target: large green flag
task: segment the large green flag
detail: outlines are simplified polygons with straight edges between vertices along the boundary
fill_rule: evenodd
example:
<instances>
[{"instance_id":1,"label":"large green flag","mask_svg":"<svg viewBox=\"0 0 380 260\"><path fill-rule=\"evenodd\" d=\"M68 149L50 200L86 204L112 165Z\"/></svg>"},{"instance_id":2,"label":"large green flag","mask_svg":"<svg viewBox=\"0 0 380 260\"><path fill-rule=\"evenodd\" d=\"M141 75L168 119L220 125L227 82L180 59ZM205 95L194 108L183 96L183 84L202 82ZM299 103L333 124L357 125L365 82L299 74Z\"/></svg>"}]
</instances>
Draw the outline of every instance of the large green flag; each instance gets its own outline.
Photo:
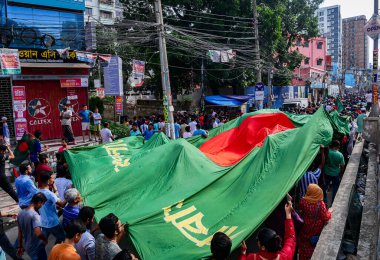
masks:
<instances>
[{"instance_id":1,"label":"large green flag","mask_svg":"<svg viewBox=\"0 0 380 260\"><path fill-rule=\"evenodd\" d=\"M84 204L95 208L97 220L112 212L117 215L123 223L127 223L129 235L141 258L145 260L156 259L199 259L210 255L210 242L214 233L220 231L230 235L234 249L258 228L307 169L317 154L321 144L327 145L332 141L333 129L330 116L321 108L317 113L297 126L287 115L275 110L248 114L210 132L211 137L202 139L195 137L189 142L183 139L172 141L167 140L163 135L155 135L153 139L144 144L143 137L130 137L108 144L94 147L65 151L65 156L69 165L75 187L79 189L84 199Z\"/></svg>"},{"instance_id":2,"label":"large green flag","mask_svg":"<svg viewBox=\"0 0 380 260\"><path fill-rule=\"evenodd\" d=\"M339 98L337 98L336 97L335 104L337 108L338 113L341 113L344 109L344 107Z\"/></svg>"}]
</instances>

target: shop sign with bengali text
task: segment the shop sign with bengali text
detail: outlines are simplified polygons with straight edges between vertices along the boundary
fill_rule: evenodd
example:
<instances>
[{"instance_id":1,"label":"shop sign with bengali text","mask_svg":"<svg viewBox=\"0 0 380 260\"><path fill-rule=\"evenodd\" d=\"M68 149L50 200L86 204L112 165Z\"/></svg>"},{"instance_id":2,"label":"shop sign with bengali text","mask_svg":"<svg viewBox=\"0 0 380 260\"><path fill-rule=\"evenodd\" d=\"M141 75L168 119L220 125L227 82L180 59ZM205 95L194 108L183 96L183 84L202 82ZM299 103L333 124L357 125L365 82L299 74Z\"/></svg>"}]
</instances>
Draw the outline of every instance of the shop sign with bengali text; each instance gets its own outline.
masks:
<instances>
[{"instance_id":1,"label":"shop sign with bengali text","mask_svg":"<svg viewBox=\"0 0 380 260\"><path fill-rule=\"evenodd\" d=\"M25 87L23 86L14 86L12 87L13 101L21 101L26 100L26 98Z\"/></svg>"},{"instance_id":2,"label":"shop sign with bengali text","mask_svg":"<svg viewBox=\"0 0 380 260\"><path fill-rule=\"evenodd\" d=\"M121 96L116 96L115 102L115 106L116 114L120 115L121 113L122 115L123 107L123 97Z\"/></svg>"},{"instance_id":3,"label":"shop sign with bengali text","mask_svg":"<svg viewBox=\"0 0 380 260\"><path fill-rule=\"evenodd\" d=\"M70 79L62 79L60 80L61 88L69 88L84 87L88 87L88 78L74 78Z\"/></svg>"}]
</instances>

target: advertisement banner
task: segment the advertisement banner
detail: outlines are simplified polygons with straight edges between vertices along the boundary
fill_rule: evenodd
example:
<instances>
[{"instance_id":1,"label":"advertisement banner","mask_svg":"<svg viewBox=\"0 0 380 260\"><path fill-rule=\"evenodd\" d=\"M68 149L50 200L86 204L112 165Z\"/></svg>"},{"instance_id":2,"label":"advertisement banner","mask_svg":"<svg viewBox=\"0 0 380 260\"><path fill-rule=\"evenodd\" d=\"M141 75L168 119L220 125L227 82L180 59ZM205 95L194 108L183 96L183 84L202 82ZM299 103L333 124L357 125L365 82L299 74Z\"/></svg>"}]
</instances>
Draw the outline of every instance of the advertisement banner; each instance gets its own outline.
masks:
<instances>
[{"instance_id":1,"label":"advertisement banner","mask_svg":"<svg viewBox=\"0 0 380 260\"><path fill-rule=\"evenodd\" d=\"M96 88L97 97L100 97L98 98L103 99L105 96L105 89L103 88Z\"/></svg>"},{"instance_id":2,"label":"advertisement banner","mask_svg":"<svg viewBox=\"0 0 380 260\"><path fill-rule=\"evenodd\" d=\"M122 65L122 61L120 57L116 56L112 56L112 57L109 63L104 68L104 79L105 95L108 96L119 96L123 95L123 80Z\"/></svg>"},{"instance_id":3,"label":"advertisement banner","mask_svg":"<svg viewBox=\"0 0 380 260\"><path fill-rule=\"evenodd\" d=\"M116 114L121 115L123 110L123 100L122 96L116 96L115 102L115 106Z\"/></svg>"},{"instance_id":4,"label":"advertisement banner","mask_svg":"<svg viewBox=\"0 0 380 260\"><path fill-rule=\"evenodd\" d=\"M25 86L13 86L12 89L12 98L14 115L15 135L17 140L21 140L22 137L24 133L28 130L28 126L26 118L27 105L26 104L26 91Z\"/></svg>"},{"instance_id":5,"label":"advertisement banner","mask_svg":"<svg viewBox=\"0 0 380 260\"><path fill-rule=\"evenodd\" d=\"M260 82L256 84L255 89L255 100L258 101L263 101L264 99L264 84Z\"/></svg>"},{"instance_id":6,"label":"advertisement banner","mask_svg":"<svg viewBox=\"0 0 380 260\"><path fill-rule=\"evenodd\" d=\"M378 104L378 93L379 93L378 89L378 85L376 84L374 84L373 87L373 96L372 94L373 98L373 104Z\"/></svg>"},{"instance_id":7,"label":"advertisement banner","mask_svg":"<svg viewBox=\"0 0 380 260\"><path fill-rule=\"evenodd\" d=\"M25 119L26 117L26 100L21 100L23 101L14 101L13 107L14 113L14 118L17 119Z\"/></svg>"},{"instance_id":8,"label":"advertisement banner","mask_svg":"<svg viewBox=\"0 0 380 260\"><path fill-rule=\"evenodd\" d=\"M70 79L62 79L60 80L61 88L67 88L84 87L88 87L88 78L74 78Z\"/></svg>"},{"instance_id":9,"label":"advertisement banner","mask_svg":"<svg viewBox=\"0 0 380 260\"><path fill-rule=\"evenodd\" d=\"M21 74L21 67L19 57L19 53L17 49L2 49L0 50L0 54L1 70L3 75Z\"/></svg>"},{"instance_id":10,"label":"advertisement banner","mask_svg":"<svg viewBox=\"0 0 380 260\"><path fill-rule=\"evenodd\" d=\"M26 99L25 87L23 86L13 86L12 90L13 98L14 101L25 101Z\"/></svg>"},{"instance_id":11,"label":"advertisement banner","mask_svg":"<svg viewBox=\"0 0 380 260\"><path fill-rule=\"evenodd\" d=\"M24 118L22 119L16 119L15 122L15 131L16 139L20 141L25 132L28 132L28 124L26 119Z\"/></svg>"}]
</instances>

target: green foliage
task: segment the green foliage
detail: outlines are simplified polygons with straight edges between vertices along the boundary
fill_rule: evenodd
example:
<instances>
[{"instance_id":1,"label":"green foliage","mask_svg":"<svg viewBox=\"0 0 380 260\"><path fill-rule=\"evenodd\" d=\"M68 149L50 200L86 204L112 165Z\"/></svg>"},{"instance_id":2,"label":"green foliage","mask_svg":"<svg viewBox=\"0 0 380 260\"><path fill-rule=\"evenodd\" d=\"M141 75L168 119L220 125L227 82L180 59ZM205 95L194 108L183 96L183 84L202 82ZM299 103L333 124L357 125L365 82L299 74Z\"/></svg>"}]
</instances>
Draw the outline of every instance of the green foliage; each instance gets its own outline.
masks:
<instances>
[{"instance_id":1,"label":"green foliage","mask_svg":"<svg viewBox=\"0 0 380 260\"><path fill-rule=\"evenodd\" d=\"M124 138L129 136L129 131L130 133L129 127L126 126L121 124L118 124L112 121L108 120L102 120L103 122L107 122L110 124L109 127L109 128L114 136L116 136L116 139Z\"/></svg>"},{"instance_id":2,"label":"green foliage","mask_svg":"<svg viewBox=\"0 0 380 260\"><path fill-rule=\"evenodd\" d=\"M89 101L89 107L91 111L95 111L95 108L98 108L99 109L99 113L102 114L103 114L104 110L104 105L103 100L98 97L91 97Z\"/></svg>"},{"instance_id":3,"label":"green foliage","mask_svg":"<svg viewBox=\"0 0 380 260\"><path fill-rule=\"evenodd\" d=\"M296 39L314 37L318 35L317 19L313 14L323 0L257 0L258 9L261 65L264 77L270 63L274 69L273 85L286 85L290 83L292 71L301 64L303 57L298 51L289 51ZM165 24L177 27L203 32L202 30L215 31L211 34L223 37L219 42L226 45L239 46L252 46L251 53L252 58L255 43L254 39L244 40L234 39L242 36L241 32L253 32L253 26L247 20L230 22L225 16L234 16L248 18L253 18L251 0L166 0L163 7ZM131 69L130 63L132 59L139 59L147 61L146 70L149 75L142 89L147 88L156 92L156 97L162 93L161 85L158 46L157 36L153 35L155 27L140 28L134 26L138 36L145 36L144 42L135 43L133 37L129 38L124 25L114 30L101 30L98 36L100 44L98 52L116 53L123 58L123 68L126 82ZM171 87L174 95L184 90L192 90L201 80L201 54L205 57L205 52L198 49L196 45L191 49L181 48L180 44L174 46L168 38L168 57L170 68ZM206 71L206 85L216 93L220 87L231 86L235 89L255 84L255 71L256 67L252 59L246 59L245 64L216 64L206 59L205 65ZM121 0L125 8L124 16L125 22L133 20L155 22L154 8L152 2L137 0ZM173 31L167 36L172 39L188 41L187 37ZM222 15L219 20L201 13ZM237 54L240 58L242 54L238 50ZM189 12L185 10L191 10L199 13ZM124 84L129 88L128 84Z\"/></svg>"}]
</instances>

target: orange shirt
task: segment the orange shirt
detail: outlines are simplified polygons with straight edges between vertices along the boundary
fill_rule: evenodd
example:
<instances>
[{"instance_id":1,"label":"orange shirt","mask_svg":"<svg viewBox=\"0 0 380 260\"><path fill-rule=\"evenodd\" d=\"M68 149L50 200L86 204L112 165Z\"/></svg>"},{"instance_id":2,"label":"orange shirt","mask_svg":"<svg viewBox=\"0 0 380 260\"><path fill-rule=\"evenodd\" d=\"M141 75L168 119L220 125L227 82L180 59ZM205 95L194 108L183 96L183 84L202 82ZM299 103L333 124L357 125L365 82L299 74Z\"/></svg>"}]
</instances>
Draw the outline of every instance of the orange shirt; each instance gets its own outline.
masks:
<instances>
[{"instance_id":1,"label":"orange shirt","mask_svg":"<svg viewBox=\"0 0 380 260\"><path fill-rule=\"evenodd\" d=\"M81 258L79 254L78 255L75 249L72 245L65 243L61 243L63 244L58 244L53 247L49 255L48 259L51 260L81 260Z\"/></svg>"}]
</instances>

